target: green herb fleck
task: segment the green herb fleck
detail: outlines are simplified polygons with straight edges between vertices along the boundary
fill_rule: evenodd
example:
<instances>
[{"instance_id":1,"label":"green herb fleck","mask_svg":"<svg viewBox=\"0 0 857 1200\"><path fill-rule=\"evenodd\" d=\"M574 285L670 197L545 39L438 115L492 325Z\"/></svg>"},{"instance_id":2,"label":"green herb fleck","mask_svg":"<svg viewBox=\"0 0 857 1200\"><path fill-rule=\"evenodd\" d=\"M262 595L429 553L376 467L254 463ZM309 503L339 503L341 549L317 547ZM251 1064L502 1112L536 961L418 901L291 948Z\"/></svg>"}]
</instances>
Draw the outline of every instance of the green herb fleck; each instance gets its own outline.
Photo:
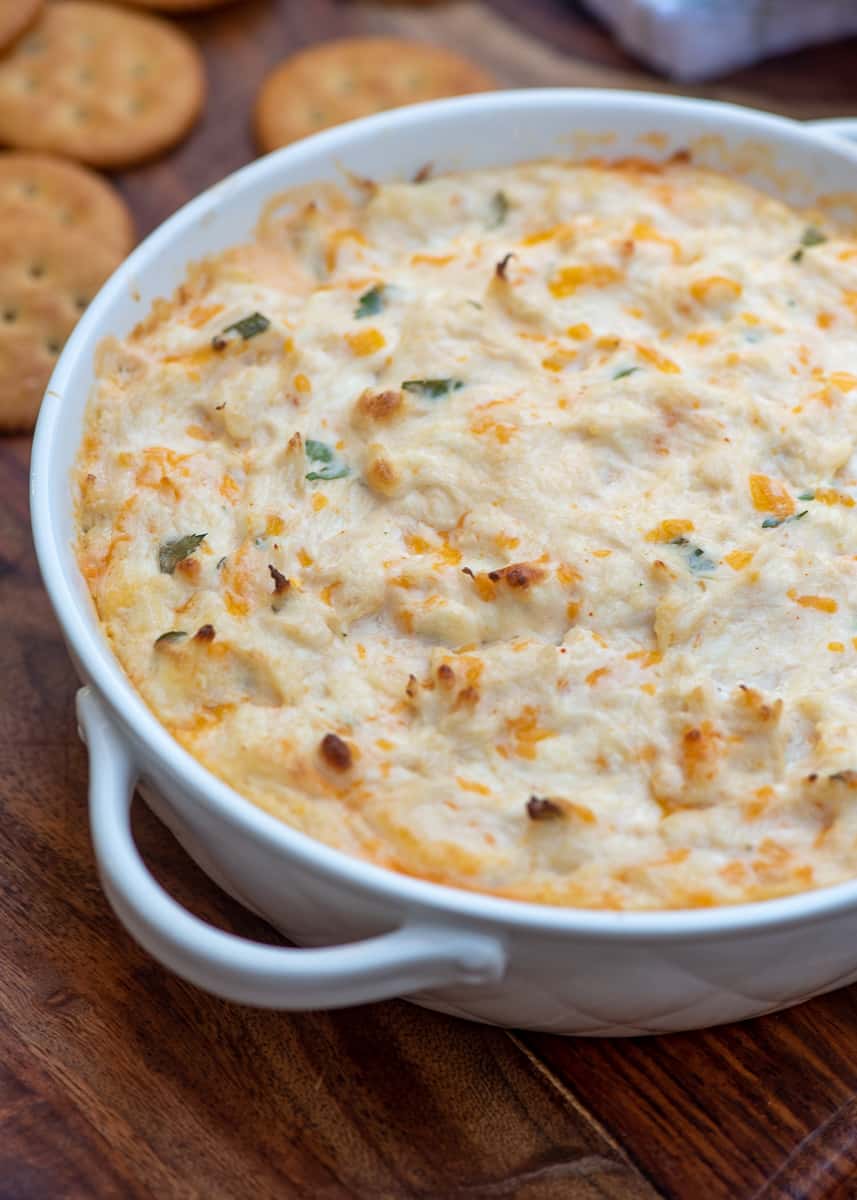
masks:
<instances>
[{"instance_id":1,"label":"green herb fleck","mask_svg":"<svg viewBox=\"0 0 857 1200\"><path fill-rule=\"evenodd\" d=\"M157 638L154 643L155 647L181 640L188 636L186 632L178 630L171 630L164 633Z\"/></svg>"},{"instance_id":2,"label":"green herb fleck","mask_svg":"<svg viewBox=\"0 0 857 1200\"><path fill-rule=\"evenodd\" d=\"M702 548L692 545L686 537L679 536L671 540L669 544L682 547L690 547L687 556L688 565L691 571L698 573L714 570L717 564L709 557L705 553Z\"/></svg>"},{"instance_id":3,"label":"green herb fleck","mask_svg":"<svg viewBox=\"0 0 857 1200\"><path fill-rule=\"evenodd\" d=\"M803 257L805 247L806 249L824 243L829 239L815 226L808 226L802 234L800 247L791 255L791 260L795 262L800 262Z\"/></svg>"},{"instance_id":4,"label":"green herb fleck","mask_svg":"<svg viewBox=\"0 0 857 1200\"><path fill-rule=\"evenodd\" d=\"M819 229L813 226L808 226L805 230L801 238L801 245L805 247L811 247L825 242L829 239Z\"/></svg>"},{"instance_id":5,"label":"green herb fleck","mask_svg":"<svg viewBox=\"0 0 857 1200\"><path fill-rule=\"evenodd\" d=\"M177 565L195 552L207 535L205 532L201 534L191 534L164 543L159 547L158 556L159 568L162 573L173 574Z\"/></svg>"},{"instance_id":6,"label":"green herb fleck","mask_svg":"<svg viewBox=\"0 0 857 1200\"><path fill-rule=\"evenodd\" d=\"M803 510L786 518L769 517L762 521L761 528L774 528L791 521L797 521L803 518L808 514L808 510Z\"/></svg>"},{"instance_id":7,"label":"green herb fleck","mask_svg":"<svg viewBox=\"0 0 857 1200\"><path fill-rule=\"evenodd\" d=\"M688 564L691 570L698 573L705 572L715 569L716 564L712 559L707 556L701 548L695 547L688 557Z\"/></svg>"},{"instance_id":8,"label":"green herb fleck","mask_svg":"<svg viewBox=\"0 0 857 1200\"><path fill-rule=\"evenodd\" d=\"M323 442L308 438L305 443L306 457L312 462L321 464L320 469L311 471L305 476L308 481L327 480L342 478L350 474L350 468L343 462L338 460L332 448Z\"/></svg>"},{"instance_id":9,"label":"green herb fleck","mask_svg":"<svg viewBox=\"0 0 857 1200\"><path fill-rule=\"evenodd\" d=\"M221 334L215 336L212 340L213 349L222 350L227 344L226 335L233 332L237 333L245 341L266 331L270 326L270 320L265 316L257 311L242 319L224 328Z\"/></svg>"},{"instance_id":10,"label":"green herb fleck","mask_svg":"<svg viewBox=\"0 0 857 1200\"><path fill-rule=\"evenodd\" d=\"M306 478L308 481L331 480L347 477L350 473L350 469L345 463L333 463L322 467L320 470L307 473Z\"/></svg>"},{"instance_id":11,"label":"green herb fleck","mask_svg":"<svg viewBox=\"0 0 857 1200\"><path fill-rule=\"evenodd\" d=\"M491 197L490 204L491 219L489 225L491 229L497 228L504 224L509 210L509 203L506 195L501 189Z\"/></svg>"},{"instance_id":12,"label":"green herb fleck","mask_svg":"<svg viewBox=\"0 0 857 1200\"><path fill-rule=\"evenodd\" d=\"M401 386L405 390L422 396L429 399L437 399L447 395L452 391L457 391L465 385L462 380L453 378L425 378L404 381Z\"/></svg>"},{"instance_id":13,"label":"green herb fleck","mask_svg":"<svg viewBox=\"0 0 857 1200\"><path fill-rule=\"evenodd\" d=\"M379 284L369 289L361 295L354 311L354 318L360 319L376 315L383 309L385 301L385 285Z\"/></svg>"},{"instance_id":14,"label":"green herb fleck","mask_svg":"<svg viewBox=\"0 0 857 1200\"><path fill-rule=\"evenodd\" d=\"M815 495L814 491L809 491L799 494L797 498L802 501L812 501L815 499Z\"/></svg>"},{"instance_id":15,"label":"green herb fleck","mask_svg":"<svg viewBox=\"0 0 857 1200\"><path fill-rule=\"evenodd\" d=\"M621 369L614 373L613 380L619 380L627 377L641 369L639 366L632 366Z\"/></svg>"},{"instance_id":16,"label":"green herb fleck","mask_svg":"<svg viewBox=\"0 0 857 1200\"><path fill-rule=\"evenodd\" d=\"M332 461L334 457L334 453L331 447L320 441L306 438L305 447L306 454L310 461L328 463Z\"/></svg>"}]
</instances>

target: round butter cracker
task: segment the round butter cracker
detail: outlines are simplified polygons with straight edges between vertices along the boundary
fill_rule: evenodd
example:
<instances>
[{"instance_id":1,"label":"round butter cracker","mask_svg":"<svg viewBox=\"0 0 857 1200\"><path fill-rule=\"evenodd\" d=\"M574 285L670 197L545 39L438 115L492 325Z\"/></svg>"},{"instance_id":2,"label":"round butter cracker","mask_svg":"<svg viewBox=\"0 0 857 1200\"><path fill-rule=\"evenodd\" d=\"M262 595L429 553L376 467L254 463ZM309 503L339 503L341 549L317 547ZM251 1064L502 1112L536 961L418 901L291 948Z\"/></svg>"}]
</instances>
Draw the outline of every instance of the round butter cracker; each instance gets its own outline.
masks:
<instances>
[{"instance_id":1,"label":"round butter cracker","mask_svg":"<svg viewBox=\"0 0 857 1200\"><path fill-rule=\"evenodd\" d=\"M0 225L5 227L15 221L37 220L68 233L90 237L124 257L135 242L133 223L127 206L114 188L94 172L65 160L48 156L10 151L0 153Z\"/></svg>"},{"instance_id":2,"label":"round butter cracker","mask_svg":"<svg viewBox=\"0 0 857 1200\"><path fill-rule=\"evenodd\" d=\"M262 150L269 151L331 126L383 110L442 97L491 90L497 85L494 79L480 67L450 51L434 45L381 37L337 40L316 45L283 61L265 80L255 106L255 131Z\"/></svg>"},{"instance_id":3,"label":"round butter cracker","mask_svg":"<svg viewBox=\"0 0 857 1200\"><path fill-rule=\"evenodd\" d=\"M0 142L19 148L59 154L101 168L120 168L141 162L169 148L187 133L201 110L205 89L201 58L190 39L162 20L105 4L68 0L48 6L33 26L0 61Z\"/></svg>"},{"instance_id":4,"label":"round butter cracker","mask_svg":"<svg viewBox=\"0 0 857 1200\"><path fill-rule=\"evenodd\" d=\"M11 222L0 221L0 432L7 433L32 429L43 392L63 345L94 294L122 259L122 255L90 238L66 232L48 222L34 219Z\"/></svg>"},{"instance_id":5,"label":"round butter cracker","mask_svg":"<svg viewBox=\"0 0 857 1200\"><path fill-rule=\"evenodd\" d=\"M0 6L0 52L6 50L26 29L36 18L42 8L44 0L5 0Z\"/></svg>"}]
</instances>

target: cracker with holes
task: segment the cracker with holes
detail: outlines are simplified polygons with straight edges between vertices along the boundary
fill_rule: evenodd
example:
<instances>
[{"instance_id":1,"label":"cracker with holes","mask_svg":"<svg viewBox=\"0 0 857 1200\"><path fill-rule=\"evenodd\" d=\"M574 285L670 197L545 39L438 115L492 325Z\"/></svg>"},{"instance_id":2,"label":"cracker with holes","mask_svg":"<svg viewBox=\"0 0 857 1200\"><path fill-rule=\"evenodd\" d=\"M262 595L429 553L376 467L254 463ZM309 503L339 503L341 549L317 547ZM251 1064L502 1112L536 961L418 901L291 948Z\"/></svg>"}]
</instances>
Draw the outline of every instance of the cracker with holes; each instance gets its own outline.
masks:
<instances>
[{"instance_id":1,"label":"cracker with holes","mask_svg":"<svg viewBox=\"0 0 857 1200\"><path fill-rule=\"evenodd\" d=\"M16 40L36 18L43 5L44 0L8 0L0 5L0 51L4 50Z\"/></svg>"},{"instance_id":2,"label":"cracker with holes","mask_svg":"<svg viewBox=\"0 0 857 1200\"><path fill-rule=\"evenodd\" d=\"M354 38L322 43L285 60L267 77L256 102L255 115L256 137L263 150L269 151L330 126L386 109L442 97L489 90L496 86L495 80L478 66L452 52L436 46L388 38Z\"/></svg>"},{"instance_id":3,"label":"cracker with holes","mask_svg":"<svg viewBox=\"0 0 857 1200\"><path fill-rule=\"evenodd\" d=\"M78 234L71 234L42 221L0 222L0 433L31 430L44 390L63 344L95 292L118 264L123 256L105 245Z\"/></svg>"},{"instance_id":4,"label":"cracker with holes","mask_svg":"<svg viewBox=\"0 0 857 1200\"><path fill-rule=\"evenodd\" d=\"M167 150L187 133L201 110L205 89L201 59L191 40L161 19L104 4L69 0L47 6L39 19L0 61L0 142L19 148L59 154L99 168L118 168L133 165Z\"/></svg>"},{"instance_id":5,"label":"cracker with holes","mask_svg":"<svg viewBox=\"0 0 857 1200\"><path fill-rule=\"evenodd\" d=\"M93 238L122 256L127 255L134 243L133 222L127 206L114 188L94 172L62 159L13 151L0 153L0 226L10 226L13 221L38 219L56 229Z\"/></svg>"}]
</instances>

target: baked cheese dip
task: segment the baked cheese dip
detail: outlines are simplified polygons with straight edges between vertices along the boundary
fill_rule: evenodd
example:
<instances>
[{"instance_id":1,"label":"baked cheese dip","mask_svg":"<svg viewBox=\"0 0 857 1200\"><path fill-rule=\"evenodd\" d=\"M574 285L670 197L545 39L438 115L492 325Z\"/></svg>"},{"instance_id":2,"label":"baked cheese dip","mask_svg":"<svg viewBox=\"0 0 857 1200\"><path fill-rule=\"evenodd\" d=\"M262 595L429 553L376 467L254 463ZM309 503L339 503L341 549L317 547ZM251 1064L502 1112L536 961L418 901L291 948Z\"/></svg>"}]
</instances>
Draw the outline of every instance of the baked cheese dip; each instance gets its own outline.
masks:
<instances>
[{"instance_id":1,"label":"baked cheese dip","mask_svg":"<svg viewBox=\"0 0 857 1200\"><path fill-rule=\"evenodd\" d=\"M798 212L745 185L693 166L684 155L664 165L547 162L382 186L354 179L352 198L328 184L299 190L270 203L254 241L195 266L172 301L160 301L127 339L102 346L76 477L80 562L106 635L131 681L173 736L216 775L287 824L346 852L410 875L526 900L590 908L657 909L735 903L811 889L857 876L857 378L857 244L822 215Z\"/></svg>"}]
</instances>

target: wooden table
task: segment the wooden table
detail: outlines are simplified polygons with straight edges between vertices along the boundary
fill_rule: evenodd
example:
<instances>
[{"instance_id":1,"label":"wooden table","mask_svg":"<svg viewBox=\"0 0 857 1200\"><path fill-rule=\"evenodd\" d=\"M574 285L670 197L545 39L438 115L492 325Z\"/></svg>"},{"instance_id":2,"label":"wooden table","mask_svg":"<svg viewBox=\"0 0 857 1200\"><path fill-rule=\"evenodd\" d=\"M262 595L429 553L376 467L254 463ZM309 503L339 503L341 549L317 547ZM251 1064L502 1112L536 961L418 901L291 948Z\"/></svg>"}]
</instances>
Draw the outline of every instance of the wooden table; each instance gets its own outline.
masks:
<instances>
[{"instance_id":1,"label":"wooden table","mask_svg":"<svg viewBox=\"0 0 857 1200\"><path fill-rule=\"evenodd\" d=\"M26 499L28 441L0 442L0 927L0 1200L207 1197L433 1200L525 1200L668 1197L713 1200L797 1200L857 1196L857 988L840 991L786 1013L701 1034L612 1042L515 1033L469 1025L397 1002L337 1013L288 1016L244 1009L213 999L167 974L132 943L111 914L96 882L86 825L86 763L73 720L74 675L38 578L31 547ZM144 234L191 195L252 157L248 128L249 99L268 65L305 43L345 32L386 30L439 40L469 51L511 85L567 83L665 86L640 72L578 9L559 0L515 0L407 8L329 0L248 0L183 23L204 49L213 86L205 118L189 140L169 158L120 179ZM699 93L733 97L802 116L857 112L857 41L768 62ZM139 844L164 885L197 913L239 934L275 941L277 936L210 885L150 815L140 811Z\"/></svg>"}]
</instances>

